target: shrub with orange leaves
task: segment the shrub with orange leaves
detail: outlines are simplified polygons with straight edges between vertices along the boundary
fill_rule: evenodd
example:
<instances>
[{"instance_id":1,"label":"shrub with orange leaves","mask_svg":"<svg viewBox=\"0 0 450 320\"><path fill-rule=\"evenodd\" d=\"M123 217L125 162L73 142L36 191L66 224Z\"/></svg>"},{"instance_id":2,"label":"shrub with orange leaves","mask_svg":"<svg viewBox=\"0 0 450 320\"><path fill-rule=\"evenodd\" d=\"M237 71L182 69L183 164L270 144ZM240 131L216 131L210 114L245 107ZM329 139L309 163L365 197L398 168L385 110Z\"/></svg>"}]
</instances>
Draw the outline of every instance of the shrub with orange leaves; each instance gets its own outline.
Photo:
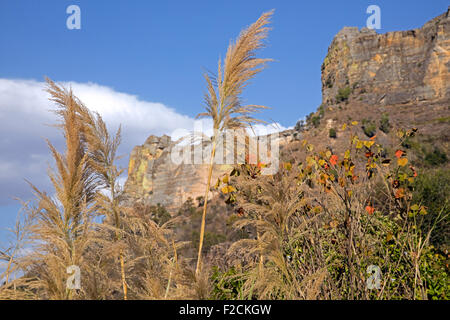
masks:
<instances>
[{"instance_id":1,"label":"shrub with orange leaves","mask_svg":"<svg viewBox=\"0 0 450 320\"><path fill-rule=\"evenodd\" d=\"M235 227L252 226L257 232L257 239L243 239L232 245L229 252L239 256L249 256L255 262L242 267L242 293L244 298L273 299L304 299L312 297L322 299L386 299L397 298L412 299L418 296L426 297L426 284L413 270L421 270L423 253L430 249L426 235L418 234L414 215L424 215L426 211L424 207L411 204L411 192L417 173L412 167L406 168L406 154L401 150L392 155L402 161L392 162L387 153L374 137L369 140L362 140L352 134L350 147L342 156L329 150L315 151L313 146L304 139L306 158L304 162L282 162L278 173L273 176L262 176L244 164L236 169L241 173L232 181L235 188L233 203L246 212L235 223ZM366 290L366 270L369 265L378 265L383 273L383 279L402 279L398 282L384 281L384 289L377 291ZM315 283L318 289L311 296L311 283ZM380 186L384 197L380 200Z\"/></svg>"},{"instance_id":2,"label":"shrub with orange leaves","mask_svg":"<svg viewBox=\"0 0 450 320\"><path fill-rule=\"evenodd\" d=\"M375 209L374 207L370 206L366 206L365 209L369 215L372 215L374 213Z\"/></svg>"}]
</instances>

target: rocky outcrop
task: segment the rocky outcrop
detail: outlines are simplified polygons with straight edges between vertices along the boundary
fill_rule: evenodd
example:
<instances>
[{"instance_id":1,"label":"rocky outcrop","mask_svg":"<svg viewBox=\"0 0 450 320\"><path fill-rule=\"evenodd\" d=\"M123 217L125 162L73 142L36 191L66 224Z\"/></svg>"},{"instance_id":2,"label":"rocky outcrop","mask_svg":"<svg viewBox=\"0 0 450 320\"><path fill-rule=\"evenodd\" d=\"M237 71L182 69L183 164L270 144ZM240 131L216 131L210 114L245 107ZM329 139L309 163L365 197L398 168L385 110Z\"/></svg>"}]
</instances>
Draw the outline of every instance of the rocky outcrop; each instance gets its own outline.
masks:
<instances>
[{"instance_id":1,"label":"rocky outcrop","mask_svg":"<svg viewBox=\"0 0 450 320\"><path fill-rule=\"evenodd\" d=\"M209 165L209 159L203 160L201 164L196 164L193 157L194 149L193 144L187 144L178 150L173 148L179 148L179 141L175 142L168 136L158 137L151 135L143 145L135 147L131 152L128 170L128 178L125 185L125 192L131 201L142 201L151 205L161 204L171 211L179 207L190 198L196 201L198 197L204 197ZM218 158L218 151L216 156L212 179L213 186L218 178L232 171L233 164L223 164ZM279 145L285 144L293 139L293 130L288 130L277 135ZM190 160L179 164L173 160L172 151L191 155ZM210 156L210 141L203 141L201 148L204 154ZM248 154L248 148L244 151Z\"/></svg>"},{"instance_id":2,"label":"rocky outcrop","mask_svg":"<svg viewBox=\"0 0 450 320\"><path fill-rule=\"evenodd\" d=\"M358 95L361 102L370 105L390 105L403 104L416 101L437 101L448 100L450 96L450 7L447 12L426 23L422 28L406 31L377 34L376 31L365 28L359 30L355 27L345 27L335 36L322 66L322 88L324 105L332 105L347 98L348 93Z\"/></svg>"},{"instance_id":3,"label":"rocky outcrop","mask_svg":"<svg viewBox=\"0 0 450 320\"><path fill-rule=\"evenodd\" d=\"M134 200L139 200L153 205L160 204L169 209L174 209L180 206L189 198L195 199L200 196L204 196L207 180L208 169L208 164L176 164L171 158L171 153L175 144L169 136L158 137L151 135L147 139L143 145L135 147L132 151L130 157L128 171L128 177L125 187L125 191L128 197ZM219 176L230 170L231 167L227 165L215 165L213 172L213 181L216 181Z\"/></svg>"}]
</instances>

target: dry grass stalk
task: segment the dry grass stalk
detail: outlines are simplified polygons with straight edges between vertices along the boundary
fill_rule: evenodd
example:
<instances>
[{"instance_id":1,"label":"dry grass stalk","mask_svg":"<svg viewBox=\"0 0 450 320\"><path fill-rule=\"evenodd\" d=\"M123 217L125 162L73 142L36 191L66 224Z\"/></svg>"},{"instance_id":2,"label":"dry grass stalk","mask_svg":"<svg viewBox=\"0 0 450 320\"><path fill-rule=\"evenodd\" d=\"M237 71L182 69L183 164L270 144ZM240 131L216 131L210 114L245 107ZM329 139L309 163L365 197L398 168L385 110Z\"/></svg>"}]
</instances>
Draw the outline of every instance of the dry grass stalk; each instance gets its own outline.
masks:
<instances>
[{"instance_id":1,"label":"dry grass stalk","mask_svg":"<svg viewBox=\"0 0 450 320\"><path fill-rule=\"evenodd\" d=\"M219 61L217 78L207 74L203 74L207 83L207 91L205 94L206 112L198 114L198 117L210 117L213 121L214 132L212 138L212 146L207 183L205 193L205 200L203 208L198 255L196 270L197 276L201 267L201 260L205 228L207 206L217 141L219 135L228 129L233 129L244 128L250 125L261 121L252 117L252 114L267 107L258 105L243 105L241 96L244 89L248 84L248 81L263 69L265 65L270 59L255 58L256 51L264 46L263 42L266 38L269 29L268 26L273 10L264 14L253 24L241 33L236 42L229 46L225 58L223 68L221 61Z\"/></svg>"},{"instance_id":2,"label":"dry grass stalk","mask_svg":"<svg viewBox=\"0 0 450 320\"><path fill-rule=\"evenodd\" d=\"M84 255L93 236L92 221L94 214L92 205L94 198L96 186L92 168L89 164L85 138L83 132L83 127L78 110L78 101L71 91L63 90L55 85L52 81L48 80L48 90L57 107L55 113L62 121L57 125L64 133L66 150L63 154L58 152L54 146L48 141L47 142L56 164L56 170L49 169L49 176L55 191L55 197L50 196L30 183L38 202L37 206L30 208L30 218L34 220L30 227L31 237L36 243L33 252L21 261L28 273L39 276L30 280L30 287L44 291L47 298L58 299L72 299L77 293L65 287L66 268L73 265L84 267Z\"/></svg>"},{"instance_id":3,"label":"dry grass stalk","mask_svg":"<svg viewBox=\"0 0 450 320\"><path fill-rule=\"evenodd\" d=\"M141 299L171 299L181 295L178 289L181 279L181 269L180 264L184 263L176 253L187 243L173 241L172 229L178 218L174 218L160 225L153 221L149 215L150 213L140 206L129 207L124 208L125 214L123 221L125 236L123 240L125 242L128 254L127 259L127 264L130 271L129 286L135 297Z\"/></svg>"},{"instance_id":4,"label":"dry grass stalk","mask_svg":"<svg viewBox=\"0 0 450 320\"><path fill-rule=\"evenodd\" d=\"M111 223L114 227L114 241L118 242L122 239L121 205L121 201L123 194L121 187L118 183L118 179L123 172L123 169L119 169L115 164L117 158L117 150L121 141L121 128L119 128L114 137L110 136L105 123L102 118L98 113L92 114L84 105L80 104L80 113L82 117L84 125L84 131L88 148L90 164L95 171L98 180L102 187L108 191L108 196L101 192L97 192L96 197L96 203L99 214L104 215L107 219L106 223ZM119 249L120 272L122 281L123 299L127 301L127 288L124 255L123 249Z\"/></svg>"}]
</instances>

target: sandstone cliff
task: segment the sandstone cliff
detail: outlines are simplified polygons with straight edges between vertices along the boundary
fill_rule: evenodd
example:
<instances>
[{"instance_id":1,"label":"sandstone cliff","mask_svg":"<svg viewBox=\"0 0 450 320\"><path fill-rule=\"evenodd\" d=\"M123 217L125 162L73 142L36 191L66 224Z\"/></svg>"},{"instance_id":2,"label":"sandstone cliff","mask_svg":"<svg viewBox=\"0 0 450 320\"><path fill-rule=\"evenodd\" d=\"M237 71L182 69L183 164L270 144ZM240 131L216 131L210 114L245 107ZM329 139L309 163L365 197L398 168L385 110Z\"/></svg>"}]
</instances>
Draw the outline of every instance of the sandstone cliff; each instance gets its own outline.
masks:
<instances>
[{"instance_id":1,"label":"sandstone cliff","mask_svg":"<svg viewBox=\"0 0 450 320\"><path fill-rule=\"evenodd\" d=\"M314 116L320 119L320 126L307 126L309 130L303 133L303 137L319 147L329 146L338 150L343 149L346 141L346 133L341 129L342 123L357 120L361 124L365 122L374 124L378 141L387 145L393 142L387 133L379 129L382 114L387 116L392 128L408 128L415 127L419 129L421 140L448 151L450 114L450 7L445 13L431 20L418 29L380 34L366 28L344 27L334 38L322 65L322 104L319 110ZM337 139L329 137L329 129L335 129ZM364 136L363 125L357 133Z\"/></svg>"},{"instance_id":2,"label":"sandstone cliff","mask_svg":"<svg viewBox=\"0 0 450 320\"><path fill-rule=\"evenodd\" d=\"M159 203L169 209L176 208L182 205L189 197L194 200L200 196L204 196L208 173L207 164L176 164L171 159L171 153L174 143L169 136L158 137L151 135L142 146L136 146L132 151L130 157L128 171L128 179L125 185L125 190L128 196L135 200L141 200L149 204L155 205ZM230 170L232 167L225 165L216 165L213 171L213 182L222 174Z\"/></svg>"},{"instance_id":3,"label":"sandstone cliff","mask_svg":"<svg viewBox=\"0 0 450 320\"><path fill-rule=\"evenodd\" d=\"M406 31L392 32L377 35L376 31L365 28L345 27L335 36L322 66L322 80L323 104L330 105L335 103L340 89L348 87L355 93L359 95L362 101L368 104L394 105L416 101L429 101L448 100L450 96L450 10L425 24L422 28Z\"/></svg>"}]
</instances>

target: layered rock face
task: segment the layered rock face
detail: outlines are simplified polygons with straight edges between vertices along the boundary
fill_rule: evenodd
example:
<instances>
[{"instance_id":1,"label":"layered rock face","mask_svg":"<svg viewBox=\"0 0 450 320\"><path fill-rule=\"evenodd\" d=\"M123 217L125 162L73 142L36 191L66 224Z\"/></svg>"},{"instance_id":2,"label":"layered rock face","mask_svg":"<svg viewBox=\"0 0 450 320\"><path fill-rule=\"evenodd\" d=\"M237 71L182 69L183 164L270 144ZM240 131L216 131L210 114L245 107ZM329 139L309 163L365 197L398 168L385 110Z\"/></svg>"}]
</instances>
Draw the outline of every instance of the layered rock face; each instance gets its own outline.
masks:
<instances>
[{"instance_id":1,"label":"layered rock face","mask_svg":"<svg viewBox=\"0 0 450 320\"><path fill-rule=\"evenodd\" d=\"M342 95L346 95L345 91L359 95L362 102L369 105L393 105L424 101L444 101L450 99L450 7L447 12L426 23L422 28L408 31L392 32L377 35L376 31L365 28L359 30L355 27L345 27L335 36L322 66L322 88L324 105L332 105L339 102L339 89Z\"/></svg>"},{"instance_id":2,"label":"layered rock face","mask_svg":"<svg viewBox=\"0 0 450 320\"><path fill-rule=\"evenodd\" d=\"M189 197L194 200L200 196L204 196L207 181L208 169L208 164L176 164L171 158L171 152L175 145L169 136L156 137L152 135L145 142L142 146L136 146L132 151L130 157L128 171L128 177L125 187L125 191L132 200L140 200L152 205L160 204L169 209L174 209L182 205ZM227 165L215 165L213 172L213 181L216 181L219 176L231 170L231 167Z\"/></svg>"}]
</instances>

